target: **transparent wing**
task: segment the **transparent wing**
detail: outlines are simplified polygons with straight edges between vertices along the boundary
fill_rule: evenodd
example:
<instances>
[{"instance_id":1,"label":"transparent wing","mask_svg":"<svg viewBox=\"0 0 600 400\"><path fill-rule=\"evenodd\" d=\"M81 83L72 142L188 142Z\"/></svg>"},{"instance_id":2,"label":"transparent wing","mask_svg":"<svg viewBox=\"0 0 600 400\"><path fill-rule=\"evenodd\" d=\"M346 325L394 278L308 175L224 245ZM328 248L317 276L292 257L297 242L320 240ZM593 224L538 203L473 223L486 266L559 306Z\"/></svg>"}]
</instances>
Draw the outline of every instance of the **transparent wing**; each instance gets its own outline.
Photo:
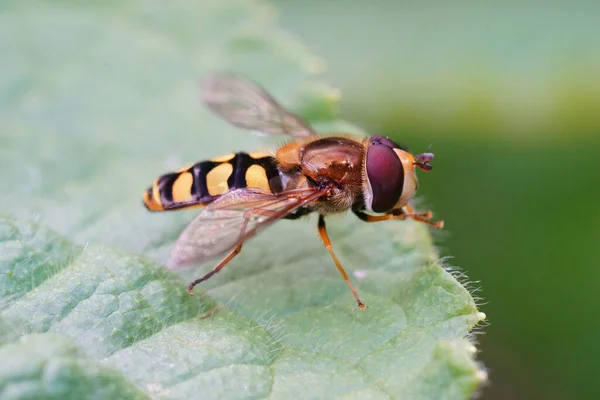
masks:
<instances>
[{"instance_id":1,"label":"transparent wing","mask_svg":"<svg viewBox=\"0 0 600 400\"><path fill-rule=\"evenodd\" d=\"M279 195L275 195L265 191L253 189L238 189L225 194L205 208L184 230L176 242L167 265L169 269L179 269L193 263L199 263L204 262L230 251L261 230L297 209L318 199L323 194L315 189L304 189L289 191Z\"/></svg>"},{"instance_id":2,"label":"transparent wing","mask_svg":"<svg viewBox=\"0 0 600 400\"><path fill-rule=\"evenodd\" d=\"M243 77L231 74L210 75L203 80L201 89L203 102L214 112L232 124L241 128L258 131L270 135L287 134L297 138L309 137L316 134L312 128L298 117L286 110L280 105L267 93L257 85Z\"/></svg>"}]
</instances>

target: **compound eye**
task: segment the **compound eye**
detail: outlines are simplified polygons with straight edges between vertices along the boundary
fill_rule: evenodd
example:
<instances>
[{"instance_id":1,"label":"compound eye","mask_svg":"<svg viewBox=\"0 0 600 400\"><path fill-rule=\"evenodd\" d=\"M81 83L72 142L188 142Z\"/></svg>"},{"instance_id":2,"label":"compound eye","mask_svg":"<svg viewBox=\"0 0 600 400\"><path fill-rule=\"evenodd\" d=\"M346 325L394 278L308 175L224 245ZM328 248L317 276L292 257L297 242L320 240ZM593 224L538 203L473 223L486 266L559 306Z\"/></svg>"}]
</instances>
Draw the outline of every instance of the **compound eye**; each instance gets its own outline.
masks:
<instances>
[{"instance_id":1,"label":"compound eye","mask_svg":"<svg viewBox=\"0 0 600 400\"><path fill-rule=\"evenodd\" d=\"M384 145L391 148L398 148L402 149L402 146L399 145L387 137L381 136L371 136L370 141L371 145Z\"/></svg>"},{"instance_id":2,"label":"compound eye","mask_svg":"<svg viewBox=\"0 0 600 400\"><path fill-rule=\"evenodd\" d=\"M371 208L373 212L382 213L390 210L396 205L402 194L404 179L404 170L400 159L392 147L383 142L375 143L371 137L371 143L367 149L366 160L366 171L369 183L372 193L372 201ZM385 139L395 145L391 140L384 138Z\"/></svg>"}]
</instances>

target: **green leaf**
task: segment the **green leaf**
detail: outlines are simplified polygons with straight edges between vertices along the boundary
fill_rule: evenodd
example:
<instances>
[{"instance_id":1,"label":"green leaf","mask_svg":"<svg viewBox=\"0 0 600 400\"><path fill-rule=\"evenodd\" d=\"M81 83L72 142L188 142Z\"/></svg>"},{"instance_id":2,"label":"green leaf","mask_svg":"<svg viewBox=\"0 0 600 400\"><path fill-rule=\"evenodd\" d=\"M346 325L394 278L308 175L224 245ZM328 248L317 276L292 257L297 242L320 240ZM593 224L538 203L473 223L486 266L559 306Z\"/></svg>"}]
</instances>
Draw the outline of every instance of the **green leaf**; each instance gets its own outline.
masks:
<instances>
[{"instance_id":1,"label":"green leaf","mask_svg":"<svg viewBox=\"0 0 600 400\"><path fill-rule=\"evenodd\" d=\"M41 398L48 399L64 399L68 398L77 399L88 398L91 394L96 398L127 399L143 399L148 397L124 379L122 375L115 371L102 365L85 354L85 352L72 345L68 339L59 335L49 333L41 335L32 335L24 337L19 342L0 347L0 360L9 361L0 363L0 391L3 399Z\"/></svg>"},{"instance_id":2,"label":"green leaf","mask_svg":"<svg viewBox=\"0 0 600 400\"><path fill-rule=\"evenodd\" d=\"M177 276L162 268L170 247L195 211L151 214L142 207L141 194L157 175L190 163L236 150L253 150L276 145L230 127L200 106L196 81L210 71L228 69L250 76L322 130L357 131L335 117L337 92L316 79L320 61L274 23L272 7L256 1L214 1L165 7L161 2L108 2L90 5L60 3L5 2L0 17L0 49L5 60L0 78L1 131L0 142L0 206L12 215L0 218L0 392L1 398L104 398L108 397L201 398L323 398L468 398L485 376L472 357L475 348L465 337L482 317L469 293L439 263L427 229L416 222L365 224L350 216L329 219L328 226L335 249L370 309L360 312L316 233L316 220L280 222L245 246L241 255L216 277L198 287L194 297L185 293L185 282L211 269L209 264Z\"/></svg>"}]
</instances>

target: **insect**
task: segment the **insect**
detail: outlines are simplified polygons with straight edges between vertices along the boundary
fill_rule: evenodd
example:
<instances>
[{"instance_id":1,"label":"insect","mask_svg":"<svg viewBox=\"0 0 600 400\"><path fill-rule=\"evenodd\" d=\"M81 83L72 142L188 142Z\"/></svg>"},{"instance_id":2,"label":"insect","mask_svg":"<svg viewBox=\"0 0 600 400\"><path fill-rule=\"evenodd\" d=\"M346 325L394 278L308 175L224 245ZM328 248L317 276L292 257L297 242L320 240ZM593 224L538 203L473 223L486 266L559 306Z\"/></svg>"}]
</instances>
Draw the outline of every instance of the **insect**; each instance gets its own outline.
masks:
<instances>
[{"instance_id":1,"label":"insect","mask_svg":"<svg viewBox=\"0 0 600 400\"><path fill-rule=\"evenodd\" d=\"M244 243L250 238L281 219L295 219L314 212L318 214L318 231L323 243L357 302L359 310L366 308L333 250L326 228L325 217L330 214L342 213L350 210L364 222L413 219L438 228L443 228L443 221L433 222L431 211L418 213L408 204L418 187L415 169L431 170L432 152L414 156L390 139L382 136L359 138L344 134L319 135L304 121L278 104L271 96L253 82L234 74L216 74L204 79L201 86L202 98L208 108L233 125L268 135L288 135L292 140L276 150L275 154L239 152L197 163L159 177L144 193L144 203L149 211L162 211L199 207L201 211L182 232L175 244L167 264L168 268L175 269L210 260L219 256L224 257L210 272L189 284L187 290L191 295L195 286L221 271L241 250Z\"/></svg>"}]
</instances>

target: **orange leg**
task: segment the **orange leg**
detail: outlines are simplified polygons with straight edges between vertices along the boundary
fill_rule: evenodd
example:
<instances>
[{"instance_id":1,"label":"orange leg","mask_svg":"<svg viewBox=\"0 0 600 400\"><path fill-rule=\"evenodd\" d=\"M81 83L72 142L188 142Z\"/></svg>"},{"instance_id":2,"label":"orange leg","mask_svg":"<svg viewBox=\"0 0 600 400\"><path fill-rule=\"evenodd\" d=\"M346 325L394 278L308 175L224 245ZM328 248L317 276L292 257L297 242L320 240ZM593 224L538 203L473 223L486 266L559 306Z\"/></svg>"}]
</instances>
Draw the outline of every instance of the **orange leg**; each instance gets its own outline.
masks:
<instances>
[{"instance_id":1,"label":"orange leg","mask_svg":"<svg viewBox=\"0 0 600 400\"><path fill-rule=\"evenodd\" d=\"M319 215L318 228L319 233L324 245L330 254L333 260L342 276L352 293L357 302L359 309L367 309L367 306L363 303L359 297L357 292L350 281L348 276L333 251L331 243L326 230L325 220L323 215Z\"/></svg>"},{"instance_id":2,"label":"orange leg","mask_svg":"<svg viewBox=\"0 0 600 400\"><path fill-rule=\"evenodd\" d=\"M436 228L443 228L445 222L441 221L430 221L433 212L429 211L421 213L415 213L413 208L409 205L406 205L408 213L404 213L401 209L385 215L379 216L375 216L367 214L361 211L354 210L354 213L362 220L366 222L377 222L391 220L399 220L412 219L426 224L432 226Z\"/></svg>"},{"instance_id":3,"label":"orange leg","mask_svg":"<svg viewBox=\"0 0 600 400\"><path fill-rule=\"evenodd\" d=\"M444 227L444 221L429 221L432 217L432 213L430 210L424 213L415 213L415 211L411 205L407 203L406 207L408 214L405 214L405 218L410 218L415 220L421 222L425 223L436 228L440 228L440 229Z\"/></svg>"},{"instance_id":4,"label":"orange leg","mask_svg":"<svg viewBox=\"0 0 600 400\"><path fill-rule=\"evenodd\" d=\"M240 253L242 246L241 244L232 251L215 267L208 273L202 277L191 282L187 289L188 294L193 294L193 288L198 284L210 278L216 274L228 264L236 255Z\"/></svg>"}]
</instances>

